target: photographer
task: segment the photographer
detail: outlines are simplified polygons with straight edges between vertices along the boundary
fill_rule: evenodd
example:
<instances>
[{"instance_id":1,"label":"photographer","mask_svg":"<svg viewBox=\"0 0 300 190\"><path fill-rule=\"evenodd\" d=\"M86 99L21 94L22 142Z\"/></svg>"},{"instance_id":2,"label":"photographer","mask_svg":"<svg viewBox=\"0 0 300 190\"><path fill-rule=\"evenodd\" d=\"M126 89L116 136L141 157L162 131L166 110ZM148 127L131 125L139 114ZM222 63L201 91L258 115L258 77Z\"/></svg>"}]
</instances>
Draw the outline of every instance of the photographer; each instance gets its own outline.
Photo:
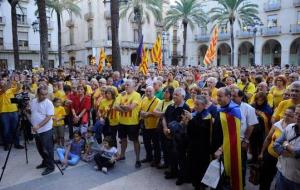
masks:
<instances>
[{"instance_id":1,"label":"photographer","mask_svg":"<svg viewBox=\"0 0 300 190\"><path fill-rule=\"evenodd\" d=\"M34 134L38 134L35 137L37 149L43 160L41 164L36 167L37 169L46 168L42 174L42 175L46 175L54 171L54 162L53 164L54 156L54 146L53 142L52 117L54 114L54 107L51 101L47 98L48 94L48 90L47 86L41 85L37 90L37 98L33 99L30 103L31 117L31 122L33 126L32 130Z\"/></svg>"},{"instance_id":2,"label":"photographer","mask_svg":"<svg viewBox=\"0 0 300 190\"><path fill-rule=\"evenodd\" d=\"M19 144L18 125L18 109L17 104L12 103L11 100L18 92L21 88L21 84L17 83L15 87L12 87L6 74L1 75L0 86L0 122L2 127L2 131L4 144L4 151L8 151L9 147L8 145L14 141L14 147L17 149L23 149L24 147Z\"/></svg>"}]
</instances>

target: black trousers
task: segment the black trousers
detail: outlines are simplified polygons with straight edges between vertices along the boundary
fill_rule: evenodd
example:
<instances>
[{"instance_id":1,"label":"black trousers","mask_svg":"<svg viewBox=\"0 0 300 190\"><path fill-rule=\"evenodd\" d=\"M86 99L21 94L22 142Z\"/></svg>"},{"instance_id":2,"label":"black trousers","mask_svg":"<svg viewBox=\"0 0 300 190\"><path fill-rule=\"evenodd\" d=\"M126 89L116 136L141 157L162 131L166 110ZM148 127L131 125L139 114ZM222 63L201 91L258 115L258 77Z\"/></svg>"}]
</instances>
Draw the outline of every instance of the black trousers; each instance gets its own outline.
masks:
<instances>
[{"instance_id":1,"label":"black trousers","mask_svg":"<svg viewBox=\"0 0 300 190\"><path fill-rule=\"evenodd\" d=\"M159 131L159 142L161 151L163 154L163 160L165 165L168 166L169 166L169 162L170 163L168 154L170 151L168 150L170 142L169 142L170 140L166 138L166 137L162 131Z\"/></svg>"},{"instance_id":2,"label":"black trousers","mask_svg":"<svg viewBox=\"0 0 300 190\"><path fill-rule=\"evenodd\" d=\"M260 185L259 190L270 190L270 187L273 180L277 172L277 170L276 166L278 159L274 157L271 155L266 151L264 154L262 168L261 166Z\"/></svg>"},{"instance_id":3,"label":"black trousers","mask_svg":"<svg viewBox=\"0 0 300 190\"><path fill-rule=\"evenodd\" d=\"M40 133L37 135L35 135L36 146L39 153L43 160L42 163L44 165L49 169L54 169L54 152L53 135L53 131L52 129L45 132L41 133Z\"/></svg>"},{"instance_id":4,"label":"black trousers","mask_svg":"<svg viewBox=\"0 0 300 190\"><path fill-rule=\"evenodd\" d=\"M154 129L143 129L143 140L146 152L146 159L151 160L153 160L153 157L155 158L154 159L155 162L159 163L161 158L161 152L159 142L159 134L156 128ZM154 157L153 153L154 151Z\"/></svg>"},{"instance_id":5,"label":"black trousers","mask_svg":"<svg viewBox=\"0 0 300 190\"><path fill-rule=\"evenodd\" d=\"M115 163L110 162L110 159L107 158L100 155L102 154L98 153L94 156L94 159L99 169L101 169L103 167L109 168L113 167Z\"/></svg>"},{"instance_id":6,"label":"black trousers","mask_svg":"<svg viewBox=\"0 0 300 190\"><path fill-rule=\"evenodd\" d=\"M188 170L188 166L187 149L187 141L186 143L185 139L181 139L179 143L177 143L176 148L177 157L178 161L178 179L187 180L191 179L190 178L190 172Z\"/></svg>"}]
</instances>

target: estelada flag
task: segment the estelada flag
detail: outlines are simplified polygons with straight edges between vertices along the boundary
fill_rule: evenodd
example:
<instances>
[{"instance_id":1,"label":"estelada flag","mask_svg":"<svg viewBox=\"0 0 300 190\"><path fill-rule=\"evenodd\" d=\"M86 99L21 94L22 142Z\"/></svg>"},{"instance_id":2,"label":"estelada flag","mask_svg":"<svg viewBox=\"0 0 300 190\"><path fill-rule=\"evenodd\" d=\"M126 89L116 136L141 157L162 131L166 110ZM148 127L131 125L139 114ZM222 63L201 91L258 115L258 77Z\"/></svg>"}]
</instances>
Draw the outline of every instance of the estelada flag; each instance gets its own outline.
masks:
<instances>
[{"instance_id":1,"label":"estelada flag","mask_svg":"<svg viewBox=\"0 0 300 190\"><path fill-rule=\"evenodd\" d=\"M143 73L143 75L145 75L146 76L148 72L148 63L149 55L149 51L148 49L147 51L145 46L142 52L142 59L139 67L139 71Z\"/></svg>"},{"instance_id":2,"label":"estelada flag","mask_svg":"<svg viewBox=\"0 0 300 190\"><path fill-rule=\"evenodd\" d=\"M157 65L158 70L161 71L163 70L162 59L162 48L161 35L158 35L156 40L154 44L152 50L151 48L150 55L151 61L152 63L156 63Z\"/></svg>"},{"instance_id":3,"label":"estelada flag","mask_svg":"<svg viewBox=\"0 0 300 190\"><path fill-rule=\"evenodd\" d=\"M226 175L230 177L230 181L231 189L236 190L243 190L242 175L242 171L241 148L240 131L241 127L241 112L239 106L232 102L225 108L220 108L220 118L222 127L223 135L223 149L224 163L224 167Z\"/></svg>"},{"instance_id":4,"label":"estelada flag","mask_svg":"<svg viewBox=\"0 0 300 190\"><path fill-rule=\"evenodd\" d=\"M204 64L206 65L211 64L214 60L217 54L217 49L218 33L218 26L214 26L216 27L214 28L210 43L209 47L206 52L204 60Z\"/></svg>"},{"instance_id":5,"label":"estelada flag","mask_svg":"<svg viewBox=\"0 0 300 190\"><path fill-rule=\"evenodd\" d=\"M105 62L106 58L106 55L103 48L101 48L100 51L100 55L98 65L98 71L100 74L103 70L103 66Z\"/></svg>"}]
</instances>

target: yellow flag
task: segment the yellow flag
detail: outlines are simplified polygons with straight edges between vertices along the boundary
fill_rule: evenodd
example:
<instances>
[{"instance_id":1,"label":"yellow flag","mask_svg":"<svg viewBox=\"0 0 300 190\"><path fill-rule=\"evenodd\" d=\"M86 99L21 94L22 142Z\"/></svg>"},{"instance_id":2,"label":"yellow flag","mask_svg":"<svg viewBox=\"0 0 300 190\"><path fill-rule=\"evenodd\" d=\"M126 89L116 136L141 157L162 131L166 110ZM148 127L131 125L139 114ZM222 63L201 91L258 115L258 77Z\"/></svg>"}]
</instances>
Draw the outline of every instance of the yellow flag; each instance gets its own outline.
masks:
<instances>
[{"instance_id":1,"label":"yellow flag","mask_svg":"<svg viewBox=\"0 0 300 190\"><path fill-rule=\"evenodd\" d=\"M103 70L103 65L105 64L106 56L106 55L103 48L101 48L100 51L100 55L98 65L98 71L100 74Z\"/></svg>"},{"instance_id":2,"label":"yellow flag","mask_svg":"<svg viewBox=\"0 0 300 190\"><path fill-rule=\"evenodd\" d=\"M217 54L217 49L218 33L218 26L215 26L212 36L209 47L206 53L204 60L204 64L209 65L207 64L211 64L214 60Z\"/></svg>"},{"instance_id":3,"label":"yellow flag","mask_svg":"<svg viewBox=\"0 0 300 190\"><path fill-rule=\"evenodd\" d=\"M139 71L143 73L143 75L145 75L146 76L148 72L148 63L149 55L149 51L148 49L147 51L145 46L142 53L142 59L139 67Z\"/></svg>"}]
</instances>

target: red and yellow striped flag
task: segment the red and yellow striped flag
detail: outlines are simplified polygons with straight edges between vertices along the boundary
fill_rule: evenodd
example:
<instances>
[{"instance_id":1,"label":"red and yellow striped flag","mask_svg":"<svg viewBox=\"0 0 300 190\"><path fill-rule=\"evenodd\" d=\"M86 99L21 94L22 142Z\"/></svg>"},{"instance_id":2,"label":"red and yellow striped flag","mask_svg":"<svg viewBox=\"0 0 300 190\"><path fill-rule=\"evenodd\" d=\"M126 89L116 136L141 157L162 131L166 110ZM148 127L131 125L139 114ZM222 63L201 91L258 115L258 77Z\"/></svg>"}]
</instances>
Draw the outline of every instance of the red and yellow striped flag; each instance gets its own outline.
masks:
<instances>
[{"instance_id":1,"label":"red and yellow striped flag","mask_svg":"<svg viewBox=\"0 0 300 190\"><path fill-rule=\"evenodd\" d=\"M156 40L153 46L153 47L150 52L151 61L154 63L157 63L157 67L159 71L162 71L163 70L162 59L162 46L161 35L159 35Z\"/></svg>"},{"instance_id":2,"label":"red and yellow striped flag","mask_svg":"<svg viewBox=\"0 0 300 190\"><path fill-rule=\"evenodd\" d=\"M149 51L148 49L147 51L145 46L142 52L142 57L141 62L139 67L139 71L143 73L143 75L145 75L146 76L148 72L148 63L149 55Z\"/></svg>"},{"instance_id":3,"label":"red and yellow striped flag","mask_svg":"<svg viewBox=\"0 0 300 190\"><path fill-rule=\"evenodd\" d=\"M105 63L106 58L106 54L103 48L101 48L100 51L100 53L98 65L98 71L100 74L103 70L103 66Z\"/></svg>"},{"instance_id":4,"label":"red and yellow striped flag","mask_svg":"<svg viewBox=\"0 0 300 190\"><path fill-rule=\"evenodd\" d=\"M218 26L215 26L214 31L213 29L213 34L211 39L209 47L205 55L204 62L205 65L211 64L214 60L217 54L217 49L218 33Z\"/></svg>"}]
</instances>

